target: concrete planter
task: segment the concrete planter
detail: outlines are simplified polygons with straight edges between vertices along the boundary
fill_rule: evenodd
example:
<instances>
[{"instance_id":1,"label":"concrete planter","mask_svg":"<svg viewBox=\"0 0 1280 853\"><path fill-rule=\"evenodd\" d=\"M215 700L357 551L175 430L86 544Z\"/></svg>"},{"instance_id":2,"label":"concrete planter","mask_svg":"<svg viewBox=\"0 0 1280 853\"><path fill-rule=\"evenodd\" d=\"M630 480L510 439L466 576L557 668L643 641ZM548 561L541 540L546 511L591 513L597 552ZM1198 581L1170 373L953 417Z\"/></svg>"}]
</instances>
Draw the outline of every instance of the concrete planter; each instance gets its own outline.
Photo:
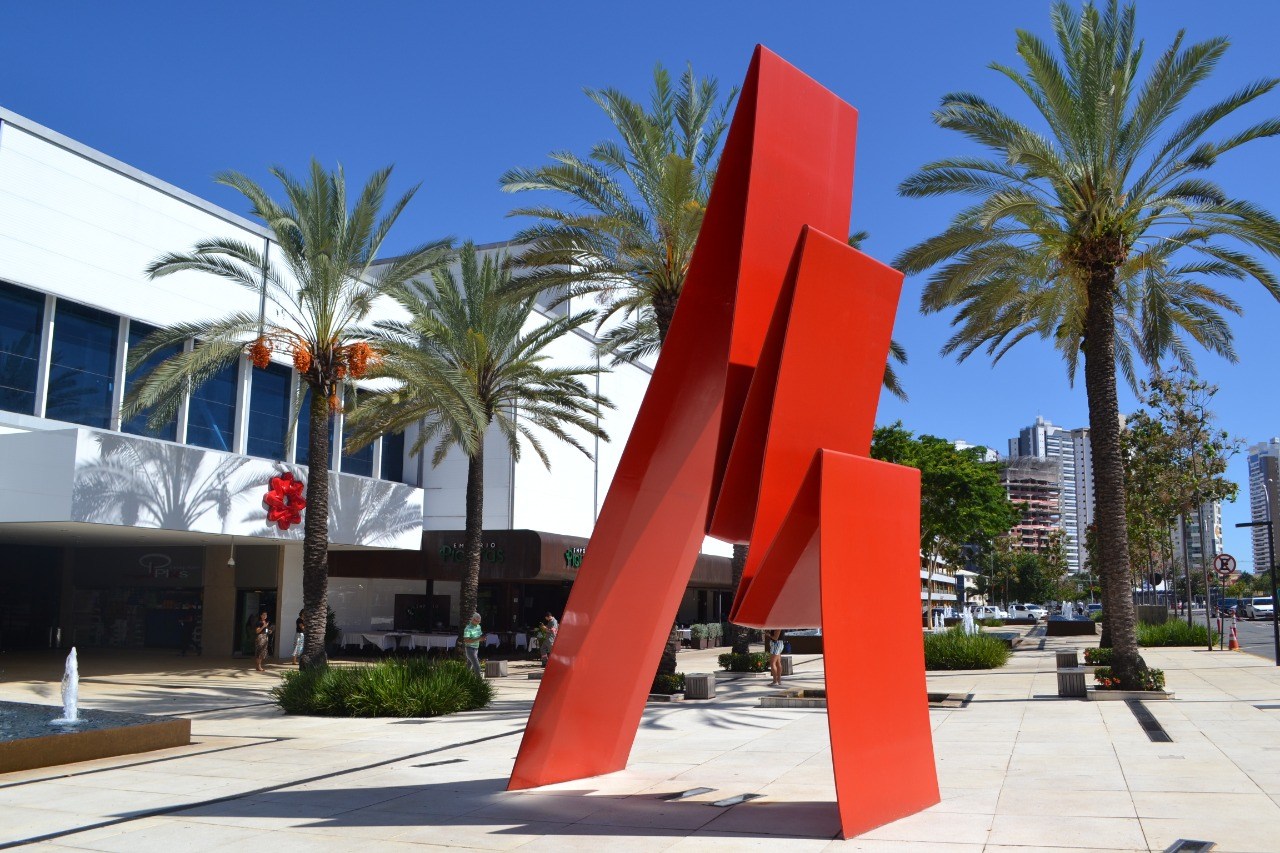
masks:
<instances>
[{"instance_id":1,"label":"concrete planter","mask_svg":"<svg viewBox=\"0 0 1280 853\"><path fill-rule=\"evenodd\" d=\"M677 693L673 694L649 694L647 702L660 703L683 702L685 698L684 693Z\"/></svg>"},{"instance_id":2,"label":"concrete planter","mask_svg":"<svg viewBox=\"0 0 1280 853\"><path fill-rule=\"evenodd\" d=\"M715 674L716 679L725 679L729 680L762 678L769 677L770 673L767 671L757 673L753 672L735 672L723 670L719 670Z\"/></svg>"},{"instance_id":3,"label":"concrete planter","mask_svg":"<svg viewBox=\"0 0 1280 853\"><path fill-rule=\"evenodd\" d=\"M1049 620L1046 624L1046 636L1052 637L1067 636L1096 636L1096 624L1090 620Z\"/></svg>"}]
</instances>

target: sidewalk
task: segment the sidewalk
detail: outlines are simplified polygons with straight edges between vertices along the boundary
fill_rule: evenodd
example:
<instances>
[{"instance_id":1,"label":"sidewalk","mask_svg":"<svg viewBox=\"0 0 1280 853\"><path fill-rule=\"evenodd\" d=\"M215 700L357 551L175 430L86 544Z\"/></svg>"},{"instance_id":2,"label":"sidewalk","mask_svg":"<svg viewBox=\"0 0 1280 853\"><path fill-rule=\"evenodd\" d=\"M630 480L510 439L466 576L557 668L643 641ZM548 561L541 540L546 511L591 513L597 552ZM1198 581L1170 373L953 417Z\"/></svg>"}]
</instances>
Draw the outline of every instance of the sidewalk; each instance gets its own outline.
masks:
<instances>
[{"instance_id":1,"label":"sidewalk","mask_svg":"<svg viewBox=\"0 0 1280 853\"><path fill-rule=\"evenodd\" d=\"M1000 671L929 674L929 691L974 694L966 708L931 711L942 803L850 841L834 841L835 818L825 711L757 708L768 677L719 682L716 701L649 706L626 771L532 791L503 791L537 684L514 667L491 710L432 720L360 720L284 717L268 703L267 691L277 678L208 659L156 659L146 674L96 662L90 649L83 656L83 706L190 715L195 743L188 748L0 776L0 847L32 840L32 849L189 852L255 847L275 851L408 850L845 850L890 851L1163 850L1179 838L1216 841L1219 852L1280 850L1280 669L1253 655L1183 649L1146 651L1148 664L1165 669L1175 701L1145 703L1174 742L1152 743L1126 703L1056 699L1053 649L1086 643L1067 639L1025 644ZM56 703L59 670L42 675L54 658L5 659L0 699ZM798 657L794 686L819 686L822 658ZM716 650L681 653L681 670L714 671ZM710 802L744 792L764 797L728 809ZM716 789L677 803L660 797L697 787Z\"/></svg>"}]
</instances>

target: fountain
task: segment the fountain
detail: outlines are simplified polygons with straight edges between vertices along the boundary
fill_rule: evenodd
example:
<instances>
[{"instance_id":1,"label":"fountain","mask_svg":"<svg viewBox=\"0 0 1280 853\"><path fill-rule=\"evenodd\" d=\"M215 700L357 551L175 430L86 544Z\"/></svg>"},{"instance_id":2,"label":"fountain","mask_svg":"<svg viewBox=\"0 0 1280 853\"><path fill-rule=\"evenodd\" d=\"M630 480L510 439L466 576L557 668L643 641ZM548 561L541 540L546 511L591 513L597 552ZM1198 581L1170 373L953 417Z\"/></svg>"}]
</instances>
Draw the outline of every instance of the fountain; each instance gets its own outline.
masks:
<instances>
[{"instance_id":1,"label":"fountain","mask_svg":"<svg viewBox=\"0 0 1280 853\"><path fill-rule=\"evenodd\" d=\"M966 635L973 635L979 633L971 611L966 609L963 614L963 630Z\"/></svg>"},{"instance_id":2,"label":"fountain","mask_svg":"<svg viewBox=\"0 0 1280 853\"><path fill-rule=\"evenodd\" d=\"M15 702L0 700L0 774L162 749L190 745L190 719L78 708L79 674L77 649L72 648L66 658L61 686L62 716L57 719L49 719L57 710L56 706Z\"/></svg>"},{"instance_id":3,"label":"fountain","mask_svg":"<svg viewBox=\"0 0 1280 853\"><path fill-rule=\"evenodd\" d=\"M63 709L63 717L50 721L50 725L65 726L73 726L82 723L78 713L78 687L79 683L78 660L76 648L72 647L67 657L61 687L61 693Z\"/></svg>"}]
</instances>

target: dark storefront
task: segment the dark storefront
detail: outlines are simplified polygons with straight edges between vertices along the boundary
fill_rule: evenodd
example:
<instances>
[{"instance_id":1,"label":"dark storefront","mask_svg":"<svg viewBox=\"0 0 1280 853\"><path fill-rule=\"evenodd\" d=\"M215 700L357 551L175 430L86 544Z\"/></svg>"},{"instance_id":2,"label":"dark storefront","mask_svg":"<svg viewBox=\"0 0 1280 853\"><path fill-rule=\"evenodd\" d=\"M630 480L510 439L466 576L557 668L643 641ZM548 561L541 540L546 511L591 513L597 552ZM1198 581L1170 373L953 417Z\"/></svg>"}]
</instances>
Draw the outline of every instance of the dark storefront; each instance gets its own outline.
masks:
<instances>
[{"instance_id":1,"label":"dark storefront","mask_svg":"<svg viewBox=\"0 0 1280 853\"><path fill-rule=\"evenodd\" d=\"M588 539L528 530L485 531L478 596L483 625L498 630L516 630L537 624L548 611L560 617L583 559ZM436 586L454 590L463 577L464 548L461 531L425 531L421 551L374 552L338 551L329 553L329 575L338 577L420 579L424 584L423 594L395 596L395 629L408 630L456 629L456 602ZM720 619L727 615L731 574L728 558L700 555L681 609L696 614L687 621Z\"/></svg>"}]
</instances>

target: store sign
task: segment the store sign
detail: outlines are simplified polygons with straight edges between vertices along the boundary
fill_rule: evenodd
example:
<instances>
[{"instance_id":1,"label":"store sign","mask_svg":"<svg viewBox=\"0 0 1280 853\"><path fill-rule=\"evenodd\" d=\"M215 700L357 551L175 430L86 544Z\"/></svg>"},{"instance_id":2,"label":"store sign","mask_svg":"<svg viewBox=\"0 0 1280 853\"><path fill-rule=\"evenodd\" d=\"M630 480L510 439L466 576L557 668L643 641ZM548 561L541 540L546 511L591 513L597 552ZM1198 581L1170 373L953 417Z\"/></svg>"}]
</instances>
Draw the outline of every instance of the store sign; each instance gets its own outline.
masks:
<instances>
[{"instance_id":1,"label":"store sign","mask_svg":"<svg viewBox=\"0 0 1280 853\"><path fill-rule=\"evenodd\" d=\"M581 567L585 554L585 547L570 548L564 551L564 561L566 567L576 569Z\"/></svg>"},{"instance_id":2,"label":"store sign","mask_svg":"<svg viewBox=\"0 0 1280 853\"><path fill-rule=\"evenodd\" d=\"M462 563L465 559L465 547L463 543L442 544L437 552L444 563ZM482 562L495 563L505 563L505 552L493 542L482 545L481 558Z\"/></svg>"},{"instance_id":3,"label":"store sign","mask_svg":"<svg viewBox=\"0 0 1280 853\"><path fill-rule=\"evenodd\" d=\"M138 564L145 572L146 577L154 579L187 579L193 576L192 569L185 567L174 567L172 558L168 555L161 553L147 553L138 558Z\"/></svg>"}]
</instances>

